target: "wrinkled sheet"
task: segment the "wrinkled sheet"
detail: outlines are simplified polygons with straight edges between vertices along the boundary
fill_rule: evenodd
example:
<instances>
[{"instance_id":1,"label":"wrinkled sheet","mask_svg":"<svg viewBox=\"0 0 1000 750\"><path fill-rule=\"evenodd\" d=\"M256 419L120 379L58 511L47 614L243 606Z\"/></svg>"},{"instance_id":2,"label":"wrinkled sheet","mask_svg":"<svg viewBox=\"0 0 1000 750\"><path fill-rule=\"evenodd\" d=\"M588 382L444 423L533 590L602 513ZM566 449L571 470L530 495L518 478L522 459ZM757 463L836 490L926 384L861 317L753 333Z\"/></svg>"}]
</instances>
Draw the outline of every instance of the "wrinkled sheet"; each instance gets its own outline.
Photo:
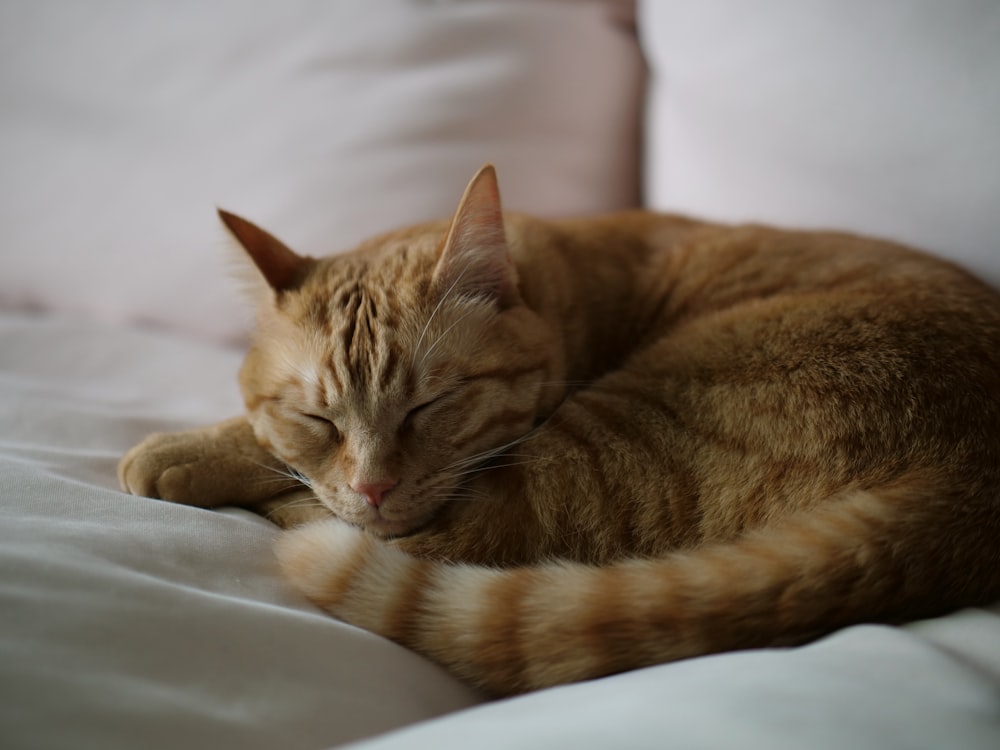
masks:
<instances>
[{"instance_id":1,"label":"wrinkled sheet","mask_svg":"<svg viewBox=\"0 0 1000 750\"><path fill-rule=\"evenodd\" d=\"M241 354L160 334L61 320L0 316L0 738L4 748L316 748L361 738L474 704L478 696L426 661L396 645L322 615L281 581L271 551L275 526L245 510L229 509L213 512L126 495L118 490L114 469L121 453L149 431L186 428L236 414L240 406L234 380Z\"/></svg>"},{"instance_id":2,"label":"wrinkled sheet","mask_svg":"<svg viewBox=\"0 0 1000 750\"><path fill-rule=\"evenodd\" d=\"M230 416L240 409L234 380L240 353L156 332L62 319L0 314L0 734L4 748L321 748L372 737L361 748L762 748L1000 748L1000 608L974 609L901 628L863 625L799 649L748 652L697 659L476 707L482 698L421 658L386 641L325 617L282 582L271 554L274 526L244 510L205 511L126 495L118 490L114 470L119 454L149 431L189 427Z\"/></svg>"}]
</instances>

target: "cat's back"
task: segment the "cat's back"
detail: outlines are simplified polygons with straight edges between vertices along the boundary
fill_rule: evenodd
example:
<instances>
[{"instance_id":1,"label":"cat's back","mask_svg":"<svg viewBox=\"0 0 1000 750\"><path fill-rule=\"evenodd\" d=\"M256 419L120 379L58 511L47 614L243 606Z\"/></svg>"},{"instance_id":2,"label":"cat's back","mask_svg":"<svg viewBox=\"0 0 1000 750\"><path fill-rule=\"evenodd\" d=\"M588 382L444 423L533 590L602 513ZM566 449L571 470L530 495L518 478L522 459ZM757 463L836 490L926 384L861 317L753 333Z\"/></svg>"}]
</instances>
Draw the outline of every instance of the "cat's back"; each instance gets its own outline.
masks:
<instances>
[{"instance_id":1,"label":"cat's back","mask_svg":"<svg viewBox=\"0 0 1000 750\"><path fill-rule=\"evenodd\" d=\"M558 252L576 257L564 266L601 281L587 291L592 300L609 294L602 286L628 277L623 292L594 319L607 326L608 341L630 339L626 353L607 345L614 358L604 369L609 372L630 362L667 382L684 383L676 399L698 401L699 419L712 412L739 434L745 428L746 415L766 412L789 429L790 451L807 426L818 430L816 440L835 432L856 435L872 426L869 435L850 450L867 456L891 447L902 455L918 444L930 450L948 435L971 435L965 446L991 444L990 455L1000 454L1000 315L1000 293L956 265L926 253L888 241L843 232L790 230L756 225L730 226L647 212L632 212L556 224Z\"/></svg>"},{"instance_id":2,"label":"cat's back","mask_svg":"<svg viewBox=\"0 0 1000 750\"><path fill-rule=\"evenodd\" d=\"M876 322L905 321L935 329L948 329L959 337L977 337L1000 348L1000 292L957 265L926 252L883 239L839 231L794 230L754 224L731 225L708 222L679 215L640 211L629 211L590 218L565 220L527 229L546 246L541 253L545 263L559 262L569 280L575 273L598 279L598 283L626 289L635 309L641 309L647 326L672 326L737 307L770 305L787 310L798 309L834 319L861 316ZM538 254L537 245L528 252Z\"/></svg>"},{"instance_id":3,"label":"cat's back","mask_svg":"<svg viewBox=\"0 0 1000 750\"><path fill-rule=\"evenodd\" d=\"M670 279L677 294L698 286L705 297L717 297L724 291L733 297L766 296L783 292L830 292L841 290L846 294L877 289L887 296L911 287L924 293L937 288L942 298L952 295L979 299L988 305L1000 305L1000 293L957 265L925 251L880 238L843 231L790 229L760 224L722 224L681 215L640 210L630 210L598 216L546 222L546 232L537 232L542 242L553 244L579 261L604 256L636 263L632 270ZM520 217L520 226L536 224L537 220Z\"/></svg>"}]
</instances>

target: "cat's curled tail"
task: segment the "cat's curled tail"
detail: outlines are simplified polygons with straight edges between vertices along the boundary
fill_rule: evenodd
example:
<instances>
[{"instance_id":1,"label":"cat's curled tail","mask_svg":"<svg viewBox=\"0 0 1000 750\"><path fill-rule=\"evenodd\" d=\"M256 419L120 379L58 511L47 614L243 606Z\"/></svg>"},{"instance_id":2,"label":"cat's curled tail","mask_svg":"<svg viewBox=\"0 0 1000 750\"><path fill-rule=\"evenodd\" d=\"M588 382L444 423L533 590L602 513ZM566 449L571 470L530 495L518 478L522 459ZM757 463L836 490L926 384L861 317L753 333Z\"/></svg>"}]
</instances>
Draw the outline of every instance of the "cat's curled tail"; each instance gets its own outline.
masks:
<instances>
[{"instance_id":1,"label":"cat's curled tail","mask_svg":"<svg viewBox=\"0 0 1000 750\"><path fill-rule=\"evenodd\" d=\"M974 555L969 547L983 544L996 549L996 513L988 509L994 501L965 502L951 488L942 493L920 477L869 491L849 491L771 526L726 543L716 543L649 559L628 559L602 567L560 562L504 570L418 559L341 521L320 522L286 533L276 548L283 571L312 600L341 619L380 634L428 656L466 680L495 694L516 693L718 651L800 643L845 625L862 621L894 621L932 615L970 601L986 601L1000 597L1000 555L995 554L992 575L982 570L982 547ZM969 539L969 528L980 528L980 538Z\"/></svg>"}]
</instances>

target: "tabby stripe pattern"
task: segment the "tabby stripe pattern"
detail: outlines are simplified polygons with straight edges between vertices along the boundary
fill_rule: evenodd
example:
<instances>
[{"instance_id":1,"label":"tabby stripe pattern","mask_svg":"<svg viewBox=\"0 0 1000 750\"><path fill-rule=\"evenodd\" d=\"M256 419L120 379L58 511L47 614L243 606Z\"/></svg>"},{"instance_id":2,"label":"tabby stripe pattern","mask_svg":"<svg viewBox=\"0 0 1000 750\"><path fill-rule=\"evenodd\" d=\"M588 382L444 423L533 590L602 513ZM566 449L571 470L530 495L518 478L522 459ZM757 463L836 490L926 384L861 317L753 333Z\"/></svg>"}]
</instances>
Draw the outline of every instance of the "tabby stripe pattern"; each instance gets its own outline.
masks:
<instances>
[{"instance_id":1,"label":"tabby stripe pattern","mask_svg":"<svg viewBox=\"0 0 1000 750\"><path fill-rule=\"evenodd\" d=\"M339 521L315 524L287 534L277 547L283 570L307 596L339 618L381 634L425 654L493 694L510 694L722 650L798 643L840 624L893 609L918 578L927 575L887 533L897 520L893 503L876 494L856 491L816 512L800 514L780 525L749 534L734 544L712 545L651 560L630 559L603 568L565 562L505 570L420 560ZM920 599L915 598L913 615L920 615Z\"/></svg>"}]
</instances>

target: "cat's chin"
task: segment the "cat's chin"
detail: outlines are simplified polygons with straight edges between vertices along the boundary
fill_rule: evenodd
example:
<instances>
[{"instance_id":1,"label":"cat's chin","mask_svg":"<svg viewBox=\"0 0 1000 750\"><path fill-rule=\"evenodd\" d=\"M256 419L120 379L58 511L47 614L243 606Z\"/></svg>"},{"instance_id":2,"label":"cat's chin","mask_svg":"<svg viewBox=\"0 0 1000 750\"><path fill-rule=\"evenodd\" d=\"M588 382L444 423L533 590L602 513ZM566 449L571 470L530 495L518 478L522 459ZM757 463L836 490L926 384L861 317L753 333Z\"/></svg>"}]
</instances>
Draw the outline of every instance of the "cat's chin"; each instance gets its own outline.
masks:
<instances>
[{"instance_id":1,"label":"cat's chin","mask_svg":"<svg viewBox=\"0 0 1000 750\"><path fill-rule=\"evenodd\" d=\"M370 515L365 519L352 522L367 532L382 538L397 538L411 535L419 531L427 525L433 517L433 513L399 519L386 518L381 515Z\"/></svg>"},{"instance_id":2,"label":"cat's chin","mask_svg":"<svg viewBox=\"0 0 1000 750\"><path fill-rule=\"evenodd\" d=\"M377 518L366 521L362 524L362 528L366 531L374 535L384 538L396 538L410 535L416 532L426 524L426 519L412 520L390 520L382 518Z\"/></svg>"},{"instance_id":3,"label":"cat's chin","mask_svg":"<svg viewBox=\"0 0 1000 750\"><path fill-rule=\"evenodd\" d=\"M398 509L393 509L388 517L382 509L359 504L347 507L321 498L321 502L335 516L341 520L374 536L388 539L409 536L425 528L442 511L442 506L423 507L420 511L412 507L406 512L402 512Z\"/></svg>"}]
</instances>

